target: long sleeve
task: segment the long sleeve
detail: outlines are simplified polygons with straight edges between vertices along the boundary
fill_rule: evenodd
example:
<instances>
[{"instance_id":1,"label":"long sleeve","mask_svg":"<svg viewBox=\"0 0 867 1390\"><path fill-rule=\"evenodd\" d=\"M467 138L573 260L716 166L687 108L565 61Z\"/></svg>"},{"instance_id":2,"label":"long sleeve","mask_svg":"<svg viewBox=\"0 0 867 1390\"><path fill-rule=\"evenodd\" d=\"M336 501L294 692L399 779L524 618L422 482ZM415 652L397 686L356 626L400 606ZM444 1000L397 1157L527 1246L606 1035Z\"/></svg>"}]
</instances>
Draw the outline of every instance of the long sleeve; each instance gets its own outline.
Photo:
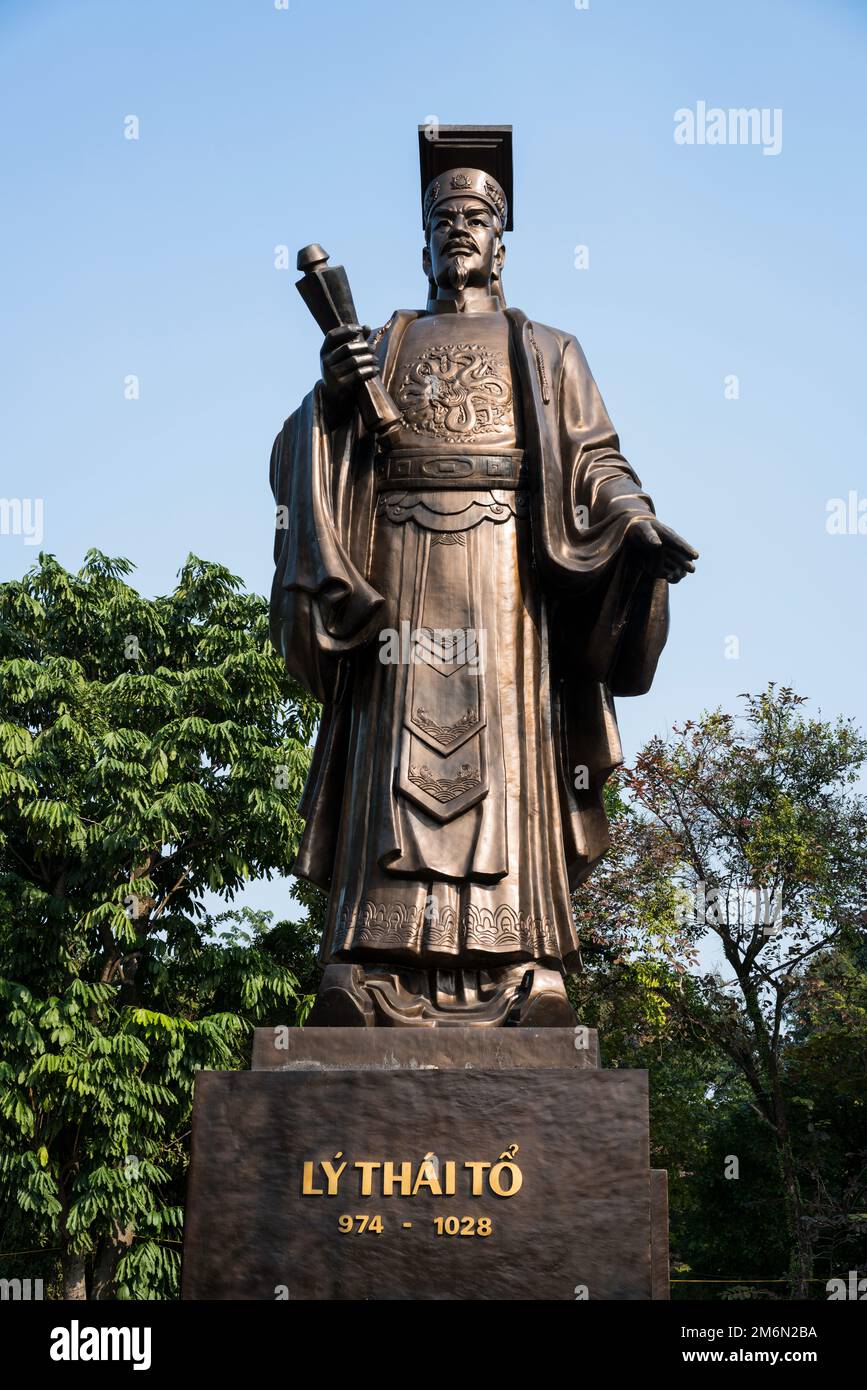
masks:
<instances>
[{"instance_id":1,"label":"long sleeve","mask_svg":"<svg viewBox=\"0 0 867 1390\"><path fill-rule=\"evenodd\" d=\"M653 514L653 503L621 451L618 437L577 339L529 320L519 309L506 311L513 324L517 360L521 369L533 490L534 551L539 574L554 604L557 663L566 679L602 682L615 694L639 694L648 688L668 631L667 581L652 579L635 563L626 539L630 526Z\"/></svg>"},{"instance_id":2,"label":"long sleeve","mask_svg":"<svg viewBox=\"0 0 867 1390\"><path fill-rule=\"evenodd\" d=\"M321 388L318 384L285 424L273 447L271 461L271 484L278 510L275 540L275 573L271 599L271 637L293 675L322 701L332 698L340 660L371 639L383 599L364 579L358 553L365 526L370 527L370 516L357 515L360 489L352 489L347 482L354 468L364 468L368 461L354 457L358 450L352 429L328 433L322 421Z\"/></svg>"},{"instance_id":3,"label":"long sleeve","mask_svg":"<svg viewBox=\"0 0 867 1390\"><path fill-rule=\"evenodd\" d=\"M605 682L613 694L641 694L649 688L668 632L668 582L651 577L633 560L626 537L632 524L654 514L652 499L642 488L641 480L620 451L620 443L578 341L567 340L560 383L559 404L561 451L566 483L564 503L572 506L576 527L576 543L592 561L599 604L596 621L585 626L586 669Z\"/></svg>"}]
</instances>

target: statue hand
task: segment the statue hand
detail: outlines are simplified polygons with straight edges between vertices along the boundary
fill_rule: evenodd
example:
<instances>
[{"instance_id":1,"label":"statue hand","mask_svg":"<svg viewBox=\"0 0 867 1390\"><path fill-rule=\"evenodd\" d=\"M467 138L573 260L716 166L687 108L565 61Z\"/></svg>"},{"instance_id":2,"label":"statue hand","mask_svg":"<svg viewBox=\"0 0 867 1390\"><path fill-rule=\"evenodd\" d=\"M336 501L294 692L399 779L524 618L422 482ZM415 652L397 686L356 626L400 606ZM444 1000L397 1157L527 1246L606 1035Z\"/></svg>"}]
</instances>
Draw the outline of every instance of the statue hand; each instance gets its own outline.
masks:
<instances>
[{"instance_id":1,"label":"statue hand","mask_svg":"<svg viewBox=\"0 0 867 1390\"><path fill-rule=\"evenodd\" d=\"M378 374L379 366L366 341L371 329L358 325L345 325L331 330L326 334L320 354L322 379L325 392L331 404L338 407L342 413L348 413L357 389L362 383Z\"/></svg>"},{"instance_id":2,"label":"statue hand","mask_svg":"<svg viewBox=\"0 0 867 1390\"><path fill-rule=\"evenodd\" d=\"M688 573L694 572L698 552L672 529L654 517L649 517L630 526L626 535L626 542L632 546L637 559L644 569L654 577L663 577L670 583L677 583Z\"/></svg>"}]
</instances>

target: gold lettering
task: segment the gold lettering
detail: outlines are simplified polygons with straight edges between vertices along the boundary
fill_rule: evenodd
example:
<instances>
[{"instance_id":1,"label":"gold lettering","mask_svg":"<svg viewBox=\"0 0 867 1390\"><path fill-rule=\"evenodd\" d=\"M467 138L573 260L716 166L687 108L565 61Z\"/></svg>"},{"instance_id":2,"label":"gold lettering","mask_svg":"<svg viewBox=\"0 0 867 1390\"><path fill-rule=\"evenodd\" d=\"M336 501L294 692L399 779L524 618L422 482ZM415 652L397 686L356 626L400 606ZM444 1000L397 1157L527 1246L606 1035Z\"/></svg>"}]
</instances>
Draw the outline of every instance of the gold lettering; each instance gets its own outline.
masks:
<instances>
[{"instance_id":1,"label":"gold lettering","mask_svg":"<svg viewBox=\"0 0 867 1390\"><path fill-rule=\"evenodd\" d=\"M412 1163L408 1161L400 1163L400 1177L395 1177L395 1164L390 1161L385 1161L382 1166L383 1170L382 1188L384 1196L392 1196L395 1182L399 1183L401 1195L406 1196L411 1195L412 1173Z\"/></svg>"},{"instance_id":2,"label":"gold lettering","mask_svg":"<svg viewBox=\"0 0 867 1390\"><path fill-rule=\"evenodd\" d=\"M431 1159L424 1159L420 1165L415 1183L412 1189L412 1195L416 1195L422 1186L427 1187L433 1195L442 1196L442 1188L438 1176L436 1162Z\"/></svg>"},{"instance_id":3,"label":"gold lettering","mask_svg":"<svg viewBox=\"0 0 867 1390\"><path fill-rule=\"evenodd\" d=\"M478 1196L482 1194L483 1188L482 1175L485 1170L490 1168L491 1164L488 1162L468 1160L464 1164L465 1168L471 1170L473 1175L471 1192L473 1196Z\"/></svg>"},{"instance_id":4,"label":"gold lettering","mask_svg":"<svg viewBox=\"0 0 867 1390\"><path fill-rule=\"evenodd\" d=\"M372 1195L372 1176L373 1172L381 1167L380 1161L359 1161L354 1164L355 1169L361 1169L362 1175L360 1189L360 1195L364 1196L368 1196Z\"/></svg>"},{"instance_id":5,"label":"gold lettering","mask_svg":"<svg viewBox=\"0 0 867 1390\"><path fill-rule=\"evenodd\" d=\"M426 1190L434 1196L455 1196L457 1187L456 1172L458 1164L455 1160L440 1161L434 1154L429 1153L419 1162L363 1159L353 1162L351 1166L359 1173L359 1196L370 1197L374 1192L374 1175L379 1173L382 1196L414 1196ZM471 1196L482 1196L487 1189L498 1197L511 1197L522 1189L523 1175L515 1159L519 1146L513 1143L505 1149L494 1164L480 1160L465 1160L461 1166L470 1173ZM332 1197L338 1195L340 1179L349 1165L339 1150L331 1160L309 1161L303 1163L302 1180L302 1195L327 1196Z\"/></svg>"},{"instance_id":6,"label":"gold lettering","mask_svg":"<svg viewBox=\"0 0 867 1390\"><path fill-rule=\"evenodd\" d=\"M345 1159L336 1169L330 1160L324 1160L321 1164L327 1183L327 1195L332 1196L337 1195L339 1178L347 1165ZM342 1158L342 1150L335 1154L335 1159Z\"/></svg>"},{"instance_id":7,"label":"gold lettering","mask_svg":"<svg viewBox=\"0 0 867 1390\"><path fill-rule=\"evenodd\" d=\"M522 1186L523 1178L521 1171L517 1164L510 1162L498 1162L491 1170L489 1177L489 1183L491 1190L499 1197L509 1197L516 1194ZM509 1188L504 1188L502 1184L502 1177L507 1171L509 1175Z\"/></svg>"},{"instance_id":8,"label":"gold lettering","mask_svg":"<svg viewBox=\"0 0 867 1390\"><path fill-rule=\"evenodd\" d=\"M302 1195L324 1195L323 1189L319 1188L313 1186L313 1177L314 1163L309 1161L303 1163Z\"/></svg>"}]
</instances>

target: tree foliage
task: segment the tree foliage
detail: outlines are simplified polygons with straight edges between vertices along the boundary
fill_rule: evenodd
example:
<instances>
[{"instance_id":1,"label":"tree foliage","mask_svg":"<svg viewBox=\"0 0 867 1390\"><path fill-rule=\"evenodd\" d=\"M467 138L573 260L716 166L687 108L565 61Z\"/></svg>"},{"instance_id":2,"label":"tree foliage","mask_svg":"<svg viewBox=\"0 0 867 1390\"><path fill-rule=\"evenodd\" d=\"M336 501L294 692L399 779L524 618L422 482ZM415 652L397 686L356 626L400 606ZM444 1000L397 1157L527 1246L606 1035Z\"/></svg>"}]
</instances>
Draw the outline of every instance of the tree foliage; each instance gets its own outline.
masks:
<instances>
[{"instance_id":1,"label":"tree foliage","mask_svg":"<svg viewBox=\"0 0 867 1390\"><path fill-rule=\"evenodd\" d=\"M291 966L292 924L270 931L267 916L247 912L209 916L204 905L208 892L229 901L249 879L289 873L301 826L295 808L307 770L317 707L291 680L267 639L267 606L221 566L189 557L171 594L149 600L126 583L131 564L92 551L75 575L46 554L22 580L0 586L0 1059L0 1190L4 1207L0 1252L40 1248L60 1257L66 1296L165 1297L175 1291L192 1082L198 1069L242 1067L250 1027L291 1017L303 994Z\"/></svg>"},{"instance_id":2,"label":"tree foliage","mask_svg":"<svg viewBox=\"0 0 867 1390\"><path fill-rule=\"evenodd\" d=\"M834 1252L864 1259L865 1168L864 1101L865 907L867 903L867 803L856 787L867 745L850 721L807 717L802 697L772 685L758 697L745 696L742 717L715 711L675 729L670 740L652 739L611 795L613 846L608 860L575 897L576 918L590 946L586 977L579 987L592 1011L612 997L647 1057L647 1038L666 1037L654 1075L657 1135L667 1127L687 1099L705 1133L703 1156L690 1144L673 1169L673 1214L690 1233L691 1255L707 1267L737 1261L746 1276L758 1275L749 1233L763 1230L766 1265L782 1250L791 1294L808 1297L820 1266L825 1278L835 1275ZM659 1087L675 1056L684 1081L664 1098ZM686 1188L677 1189L687 1163L698 1224L690 1228ZM697 1057L702 1059L703 1100L691 1093ZM706 1220L716 1206L729 1212L727 1228ZM729 1156L741 1167L736 1182L722 1171ZM707 968L711 947L721 956L721 968Z\"/></svg>"}]
</instances>

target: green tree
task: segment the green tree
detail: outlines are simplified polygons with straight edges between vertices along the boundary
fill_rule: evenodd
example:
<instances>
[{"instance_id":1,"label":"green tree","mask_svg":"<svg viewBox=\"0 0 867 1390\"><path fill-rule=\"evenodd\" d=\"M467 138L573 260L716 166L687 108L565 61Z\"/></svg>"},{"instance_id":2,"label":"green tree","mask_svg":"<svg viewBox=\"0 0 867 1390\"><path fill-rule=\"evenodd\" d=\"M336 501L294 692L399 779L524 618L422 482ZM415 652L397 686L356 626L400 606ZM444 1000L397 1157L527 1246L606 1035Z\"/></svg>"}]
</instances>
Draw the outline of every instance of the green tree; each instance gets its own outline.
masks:
<instances>
[{"instance_id":1,"label":"green tree","mask_svg":"<svg viewBox=\"0 0 867 1390\"><path fill-rule=\"evenodd\" d=\"M623 795L625 778L621 773L606 786L606 804L611 830L611 849L592 876L574 895L573 907L582 942L582 969L566 985L580 1021L598 1030L603 1067L644 1067L649 1074L651 1164L668 1171L671 1265L673 1278L767 1272L766 1241L755 1235L755 1222L728 1221L720 1226L706 1220L707 1197L723 1167L718 1158L720 1134L731 1121L738 1104L730 1061L704 1030L696 1027L687 1008L672 1008L671 994L695 1001L702 987L687 968L694 958L683 955L675 918L679 898L672 856L648 820ZM673 1287L673 1297L719 1296L716 1284L691 1284ZM751 1232L759 1248L758 1264L747 1259ZM727 1246L714 1241L718 1233L729 1239ZM732 1242L737 1246L737 1258L730 1259Z\"/></svg>"},{"instance_id":2,"label":"green tree","mask_svg":"<svg viewBox=\"0 0 867 1390\"><path fill-rule=\"evenodd\" d=\"M259 913L209 917L203 902L208 891L229 901L248 879L288 873L301 827L295 808L305 778L318 707L289 677L267 639L267 605L221 566L189 557L171 594L149 600L124 581L133 566L93 551L74 575L46 554L22 580L0 586L0 990L5 1004L0 1031L0 1193L5 1208L0 1250L39 1248L57 1253L65 1297L166 1297L175 1292L192 1083L197 1069L244 1066L250 1026L292 1018L301 993L288 957L304 958L303 943Z\"/></svg>"},{"instance_id":3,"label":"green tree","mask_svg":"<svg viewBox=\"0 0 867 1390\"><path fill-rule=\"evenodd\" d=\"M813 1272L815 1220L803 1188L805 1172L796 1137L803 1111L789 1068L788 1037L811 990L816 969L863 920L867 879L867 801L855 788L867 745L850 721L806 717L801 696L772 685L758 697L746 696L742 718L716 711L676 729L671 740L653 739L624 780L639 831L625 856L638 860L638 868L609 884L602 926L613 920L647 970L661 957L682 977L693 974L688 986L661 970L653 986L663 1002L731 1061L745 1084L744 1096L773 1144L788 1238L791 1295L808 1297ZM697 970L699 944L711 934L721 949L726 975ZM671 913L664 896L672 882L681 894Z\"/></svg>"},{"instance_id":4,"label":"green tree","mask_svg":"<svg viewBox=\"0 0 867 1390\"><path fill-rule=\"evenodd\" d=\"M818 956L810 965L789 1010L790 1025L784 1053L787 1091L797 1118L794 1142L817 1273L823 1280L846 1275L851 1268L867 1269L867 1008L867 936L864 921L841 933L832 948Z\"/></svg>"}]
</instances>

